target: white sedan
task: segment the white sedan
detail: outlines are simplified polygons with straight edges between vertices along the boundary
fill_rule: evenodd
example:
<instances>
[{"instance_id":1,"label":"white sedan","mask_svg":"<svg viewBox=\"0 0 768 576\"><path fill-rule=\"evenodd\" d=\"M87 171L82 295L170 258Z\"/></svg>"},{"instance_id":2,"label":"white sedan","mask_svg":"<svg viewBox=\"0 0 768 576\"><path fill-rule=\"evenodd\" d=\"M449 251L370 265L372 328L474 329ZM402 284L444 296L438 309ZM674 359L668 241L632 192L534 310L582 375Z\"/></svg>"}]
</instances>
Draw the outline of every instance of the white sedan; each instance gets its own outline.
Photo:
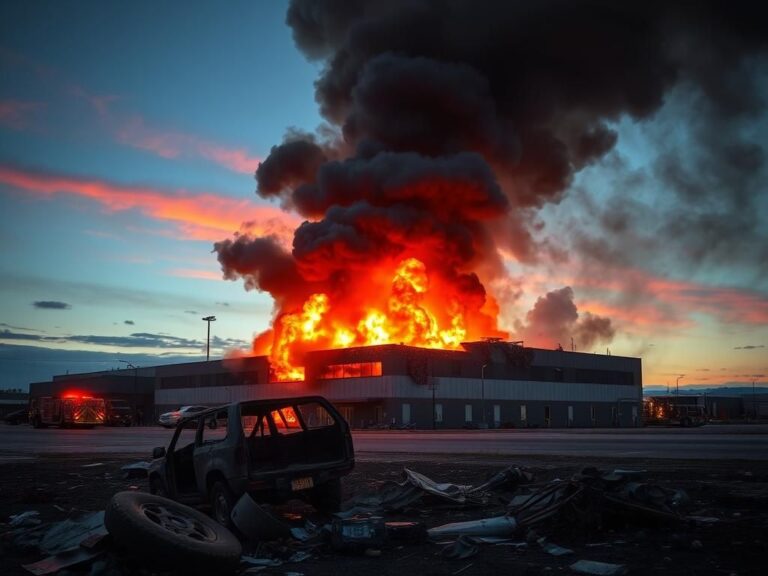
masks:
<instances>
[{"instance_id":1,"label":"white sedan","mask_svg":"<svg viewBox=\"0 0 768 576\"><path fill-rule=\"evenodd\" d=\"M161 414L159 418L159 424L164 427L171 428L175 426L181 419L207 409L207 406L183 406L178 410Z\"/></svg>"}]
</instances>

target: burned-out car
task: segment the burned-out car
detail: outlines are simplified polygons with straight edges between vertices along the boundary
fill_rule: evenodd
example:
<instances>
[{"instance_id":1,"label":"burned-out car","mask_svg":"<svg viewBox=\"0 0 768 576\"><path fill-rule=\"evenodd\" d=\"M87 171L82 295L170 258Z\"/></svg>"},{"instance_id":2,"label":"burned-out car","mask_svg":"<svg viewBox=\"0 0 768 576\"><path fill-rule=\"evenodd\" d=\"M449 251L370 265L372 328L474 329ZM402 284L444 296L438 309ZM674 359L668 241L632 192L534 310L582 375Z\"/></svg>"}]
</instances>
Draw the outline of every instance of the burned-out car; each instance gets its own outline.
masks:
<instances>
[{"instance_id":1,"label":"burned-out car","mask_svg":"<svg viewBox=\"0 0 768 576\"><path fill-rule=\"evenodd\" d=\"M246 492L258 502L281 502L297 497L306 499L319 510L326 512L338 511L341 501L341 477L350 472L354 465L354 451L348 423L327 400L318 396L245 401L209 409L180 420L168 448L155 448L149 472L150 491L190 505L210 504L214 518L222 524L231 526L230 514L237 500Z\"/></svg>"}]
</instances>

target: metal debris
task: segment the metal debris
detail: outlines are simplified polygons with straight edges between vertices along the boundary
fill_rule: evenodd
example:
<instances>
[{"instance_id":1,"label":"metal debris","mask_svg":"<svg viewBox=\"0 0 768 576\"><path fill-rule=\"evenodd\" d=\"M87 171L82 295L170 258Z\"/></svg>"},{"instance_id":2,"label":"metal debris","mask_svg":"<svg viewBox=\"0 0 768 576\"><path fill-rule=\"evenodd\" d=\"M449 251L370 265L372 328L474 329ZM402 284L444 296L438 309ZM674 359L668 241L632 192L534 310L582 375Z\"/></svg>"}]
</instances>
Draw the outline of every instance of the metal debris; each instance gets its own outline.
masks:
<instances>
[{"instance_id":1,"label":"metal debris","mask_svg":"<svg viewBox=\"0 0 768 576\"><path fill-rule=\"evenodd\" d=\"M627 567L623 565L587 560L580 560L570 565L570 569L577 573L593 576L620 576L627 573Z\"/></svg>"},{"instance_id":2,"label":"metal debris","mask_svg":"<svg viewBox=\"0 0 768 576\"><path fill-rule=\"evenodd\" d=\"M448 524L429 529L427 532L430 538L435 539L450 536L459 536L463 535L472 536L510 536L515 534L518 529L518 525L514 517L508 516L500 516L491 518L462 522Z\"/></svg>"},{"instance_id":3,"label":"metal debris","mask_svg":"<svg viewBox=\"0 0 768 576\"><path fill-rule=\"evenodd\" d=\"M290 527L272 514L268 506L257 504L249 494L244 493L232 510L231 517L233 523L242 534L252 541L272 540L289 537L291 533Z\"/></svg>"}]
</instances>

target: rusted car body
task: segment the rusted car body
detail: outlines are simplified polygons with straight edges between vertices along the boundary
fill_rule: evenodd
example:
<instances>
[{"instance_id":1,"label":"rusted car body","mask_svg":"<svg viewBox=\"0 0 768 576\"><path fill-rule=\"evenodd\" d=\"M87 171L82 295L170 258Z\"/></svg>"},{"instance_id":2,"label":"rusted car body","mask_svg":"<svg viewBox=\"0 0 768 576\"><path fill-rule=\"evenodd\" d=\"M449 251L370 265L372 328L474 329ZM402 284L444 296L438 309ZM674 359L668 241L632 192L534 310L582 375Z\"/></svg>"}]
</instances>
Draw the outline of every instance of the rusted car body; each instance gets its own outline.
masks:
<instances>
[{"instance_id":1,"label":"rusted car body","mask_svg":"<svg viewBox=\"0 0 768 576\"><path fill-rule=\"evenodd\" d=\"M354 468L354 450L348 424L327 400L318 396L302 397L239 402L207 410L179 421L168 448L155 448L149 472L150 488L152 492L192 505L210 503L214 518L224 525L231 525L230 514L234 505L243 494L248 493L258 502L281 502L294 497L305 498L320 510L330 512L338 510L341 499L341 477Z\"/></svg>"}]
</instances>

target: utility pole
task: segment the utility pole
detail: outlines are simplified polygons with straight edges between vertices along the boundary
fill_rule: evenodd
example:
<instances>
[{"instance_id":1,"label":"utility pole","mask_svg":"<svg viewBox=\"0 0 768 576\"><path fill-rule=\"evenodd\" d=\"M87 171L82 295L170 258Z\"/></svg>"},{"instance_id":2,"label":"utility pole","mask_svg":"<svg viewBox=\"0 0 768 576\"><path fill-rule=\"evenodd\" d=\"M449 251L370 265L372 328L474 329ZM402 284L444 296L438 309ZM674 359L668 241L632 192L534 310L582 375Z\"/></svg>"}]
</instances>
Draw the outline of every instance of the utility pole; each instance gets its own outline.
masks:
<instances>
[{"instance_id":1,"label":"utility pole","mask_svg":"<svg viewBox=\"0 0 768 576\"><path fill-rule=\"evenodd\" d=\"M210 325L212 321L216 321L216 317L212 315L211 316L203 317L202 320L207 322L207 333L206 356L206 361L209 362L210 344Z\"/></svg>"}]
</instances>

